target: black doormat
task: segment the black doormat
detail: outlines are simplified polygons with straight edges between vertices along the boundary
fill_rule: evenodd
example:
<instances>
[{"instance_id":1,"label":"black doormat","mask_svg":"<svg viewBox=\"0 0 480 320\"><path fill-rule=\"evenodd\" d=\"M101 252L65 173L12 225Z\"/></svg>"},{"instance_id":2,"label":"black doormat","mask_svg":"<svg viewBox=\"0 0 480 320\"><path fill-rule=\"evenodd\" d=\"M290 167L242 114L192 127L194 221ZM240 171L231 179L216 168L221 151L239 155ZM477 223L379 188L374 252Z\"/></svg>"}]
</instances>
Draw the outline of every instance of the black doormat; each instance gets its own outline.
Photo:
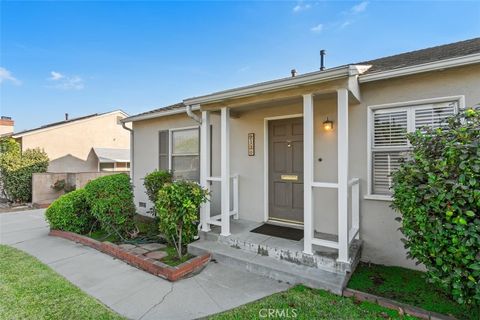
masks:
<instances>
[{"instance_id":1,"label":"black doormat","mask_svg":"<svg viewBox=\"0 0 480 320\"><path fill-rule=\"evenodd\" d=\"M302 239L304 235L303 229L298 229L289 227L273 225L274 224L264 224L250 231L252 232L286 239L298 241Z\"/></svg>"}]
</instances>

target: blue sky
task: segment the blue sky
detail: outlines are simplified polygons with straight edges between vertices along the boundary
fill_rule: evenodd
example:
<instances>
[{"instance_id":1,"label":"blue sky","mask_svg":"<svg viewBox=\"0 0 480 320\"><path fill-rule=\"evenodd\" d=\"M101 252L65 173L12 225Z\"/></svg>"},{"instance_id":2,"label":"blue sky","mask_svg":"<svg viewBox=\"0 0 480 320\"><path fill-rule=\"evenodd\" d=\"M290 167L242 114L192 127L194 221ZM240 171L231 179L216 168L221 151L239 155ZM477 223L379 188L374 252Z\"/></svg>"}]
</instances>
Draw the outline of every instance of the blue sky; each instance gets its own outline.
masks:
<instances>
[{"instance_id":1,"label":"blue sky","mask_svg":"<svg viewBox=\"0 0 480 320\"><path fill-rule=\"evenodd\" d=\"M0 113L14 118L17 131L60 120L65 112L75 116L120 109L133 114L178 102L185 98L252 83L287 76L294 67L301 73L319 69L319 49L327 49L326 65L330 67L480 36L480 1L428 2L321 1L267 2L154 2L12 2L0 1Z\"/></svg>"}]
</instances>

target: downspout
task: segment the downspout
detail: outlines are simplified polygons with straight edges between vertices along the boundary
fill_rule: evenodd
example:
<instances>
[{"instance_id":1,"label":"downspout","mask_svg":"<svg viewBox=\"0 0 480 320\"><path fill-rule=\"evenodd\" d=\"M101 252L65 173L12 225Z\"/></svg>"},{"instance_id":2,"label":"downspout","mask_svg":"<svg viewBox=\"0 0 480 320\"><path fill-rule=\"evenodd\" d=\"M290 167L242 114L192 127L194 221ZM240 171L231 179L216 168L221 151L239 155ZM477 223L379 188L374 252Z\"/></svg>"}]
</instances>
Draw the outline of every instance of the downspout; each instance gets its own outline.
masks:
<instances>
[{"instance_id":1,"label":"downspout","mask_svg":"<svg viewBox=\"0 0 480 320\"><path fill-rule=\"evenodd\" d=\"M134 165L133 167L134 159L134 133L133 129L127 127L125 123L124 122L120 122L122 123L122 128L130 132L130 174L131 182L134 183L134 170L133 172ZM133 122L132 125L133 127Z\"/></svg>"},{"instance_id":2,"label":"downspout","mask_svg":"<svg viewBox=\"0 0 480 320\"><path fill-rule=\"evenodd\" d=\"M192 106L191 105L187 105L186 107L186 111L187 115L195 121L200 124L202 123L201 118L194 114L192 110Z\"/></svg>"}]
</instances>

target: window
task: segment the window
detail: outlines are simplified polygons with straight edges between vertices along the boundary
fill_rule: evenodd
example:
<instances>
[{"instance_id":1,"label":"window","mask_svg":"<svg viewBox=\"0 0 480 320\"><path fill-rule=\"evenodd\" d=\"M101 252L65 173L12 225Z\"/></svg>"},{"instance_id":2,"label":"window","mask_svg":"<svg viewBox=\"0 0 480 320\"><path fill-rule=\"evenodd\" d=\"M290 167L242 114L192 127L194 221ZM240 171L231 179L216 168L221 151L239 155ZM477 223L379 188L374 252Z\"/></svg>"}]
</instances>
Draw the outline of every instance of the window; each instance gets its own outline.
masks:
<instances>
[{"instance_id":1,"label":"window","mask_svg":"<svg viewBox=\"0 0 480 320\"><path fill-rule=\"evenodd\" d=\"M114 163L100 163L99 167L100 169L100 171L114 171Z\"/></svg>"},{"instance_id":2,"label":"window","mask_svg":"<svg viewBox=\"0 0 480 320\"><path fill-rule=\"evenodd\" d=\"M159 168L165 170L172 170L175 179L193 180L198 181L199 179L199 161L199 131L198 126L194 128L182 129L175 129L168 131L160 131L159 136Z\"/></svg>"},{"instance_id":3,"label":"window","mask_svg":"<svg viewBox=\"0 0 480 320\"><path fill-rule=\"evenodd\" d=\"M398 107L371 107L372 111L371 115L370 156L371 176L369 177L370 181L370 193L374 195L387 196L391 195L390 189L392 182L391 174L399 167L400 159L406 156L410 147L406 134L427 127L439 128L446 124L445 120L456 112L459 106L459 100L454 101L446 101L424 104L417 104Z\"/></svg>"}]
</instances>

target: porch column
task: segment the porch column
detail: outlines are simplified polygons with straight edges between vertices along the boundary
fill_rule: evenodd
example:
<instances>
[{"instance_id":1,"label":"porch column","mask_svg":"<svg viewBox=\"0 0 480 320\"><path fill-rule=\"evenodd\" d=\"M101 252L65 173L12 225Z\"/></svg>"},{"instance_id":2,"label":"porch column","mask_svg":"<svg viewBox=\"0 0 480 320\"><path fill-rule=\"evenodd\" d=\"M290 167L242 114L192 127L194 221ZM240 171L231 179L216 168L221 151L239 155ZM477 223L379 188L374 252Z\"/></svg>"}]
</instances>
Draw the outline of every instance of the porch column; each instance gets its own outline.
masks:
<instances>
[{"instance_id":1,"label":"porch column","mask_svg":"<svg viewBox=\"0 0 480 320\"><path fill-rule=\"evenodd\" d=\"M303 111L304 133L304 253L309 254L313 254L312 245L312 240L314 235L313 210L312 192L313 172L314 136L314 122L313 99L313 94L303 95Z\"/></svg>"},{"instance_id":2,"label":"porch column","mask_svg":"<svg viewBox=\"0 0 480 320\"><path fill-rule=\"evenodd\" d=\"M222 107L221 110L221 236L230 236L230 156L230 148L229 144L230 140L230 131L229 127L230 111L229 107Z\"/></svg>"},{"instance_id":3,"label":"porch column","mask_svg":"<svg viewBox=\"0 0 480 320\"><path fill-rule=\"evenodd\" d=\"M337 90L337 111L338 123L337 127L338 149L338 227L338 262L349 262L348 241L348 169L349 165L348 144L348 90L344 88Z\"/></svg>"},{"instance_id":4,"label":"porch column","mask_svg":"<svg viewBox=\"0 0 480 320\"><path fill-rule=\"evenodd\" d=\"M210 141L210 111L202 111L202 119L200 137L200 183L202 187L210 191L210 183L207 179L211 176L210 167L210 148L211 150ZM210 202L202 204L200 211L201 230L205 232L210 231L210 227L208 223L210 216Z\"/></svg>"}]
</instances>

